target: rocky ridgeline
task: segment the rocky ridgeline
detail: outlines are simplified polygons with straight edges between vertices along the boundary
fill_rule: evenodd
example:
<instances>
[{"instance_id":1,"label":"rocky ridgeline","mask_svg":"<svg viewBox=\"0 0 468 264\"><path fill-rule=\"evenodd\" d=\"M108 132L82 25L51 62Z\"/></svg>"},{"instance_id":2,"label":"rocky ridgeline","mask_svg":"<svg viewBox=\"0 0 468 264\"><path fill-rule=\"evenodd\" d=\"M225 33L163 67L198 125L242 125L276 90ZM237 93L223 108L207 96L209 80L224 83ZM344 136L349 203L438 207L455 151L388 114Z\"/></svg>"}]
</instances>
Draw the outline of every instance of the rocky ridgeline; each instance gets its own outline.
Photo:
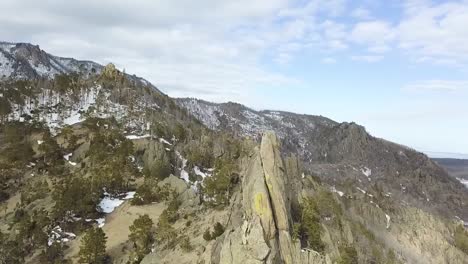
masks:
<instances>
[{"instance_id":1,"label":"rocky ridgeline","mask_svg":"<svg viewBox=\"0 0 468 264\"><path fill-rule=\"evenodd\" d=\"M43 78L52 80L55 76L65 74L78 74L82 77L89 78L101 74L101 71L106 70L106 75L111 74L114 78L116 74L123 75L128 79L140 86L149 86L153 89L159 92L159 90L149 82L142 78L120 72L116 69L115 65L111 64L107 65L107 67L93 61L79 60L51 55L43 50L38 45L34 45L27 43L18 43L0 42L0 79L30 80Z\"/></svg>"},{"instance_id":2,"label":"rocky ridgeline","mask_svg":"<svg viewBox=\"0 0 468 264\"><path fill-rule=\"evenodd\" d=\"M0 42L0 78L32 79L44 77L45 78L51 78L58 74L75 73L79 73L83 75L98 74L102 68L102 66L96 63L89 61L81 61L70 58L57 57L49 54L39 48L39 46L26 43L12 43Z\"/></svg>"},{"instance_id":3,"label":"rocky ridgeline","mask_svg":"<svg viewBox=\"0 0 468 264\"><path fill-rule=\"evenodd\" d=\"M366 191L370 191L377 186L386 193L390 193L407 203L433 211L436 211L449 218L458 216L468 220L468 190L458 181L450 176L434 162L425 155L407 147L374 137L367 133L364 127L353 123L338 123L321 116L303 115L278 111L256 111L236 103L216 104L194 99L177 99L177 103L184 108L207 126L215 130L226 131L242 137L248 137L258 140L263 132L270 130L275 132L282 143L282 151L286 154L296 154L310 173L320 177L324 181L332 185L337 185L348 192L359 192L357 188Z\"/></svg>"}]
</instances>

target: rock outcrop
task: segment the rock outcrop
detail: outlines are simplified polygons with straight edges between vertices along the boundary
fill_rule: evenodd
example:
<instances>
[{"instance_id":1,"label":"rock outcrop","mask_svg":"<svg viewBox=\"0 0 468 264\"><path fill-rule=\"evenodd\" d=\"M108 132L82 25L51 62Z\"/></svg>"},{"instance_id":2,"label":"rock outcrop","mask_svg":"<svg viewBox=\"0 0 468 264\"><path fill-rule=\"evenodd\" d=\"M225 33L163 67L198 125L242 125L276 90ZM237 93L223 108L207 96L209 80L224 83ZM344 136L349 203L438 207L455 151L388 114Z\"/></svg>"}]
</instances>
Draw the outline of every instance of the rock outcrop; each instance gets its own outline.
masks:
<instances>
[{"instance_id":1,"label":"rock outcrop","mask_svg":"<svg viewBox=\"0 0 468 264\"><path fill-rule=\"evenodd\" d=\"M243 189L242 200L244 215L244 224L234 227L218 241L219 257L213 258L222 263L232 264L239 263L284 263L288 264L301 263L327 263L324 257L314 251L302 251L298 243L293 242L290 234L292 226L288 180L280 153L280 146L275 134L267 131L263 136L260 148L255 148L245 171L242 185Z\"/></svg>"},{"instance_id":2,"label":"rock outcrop","mask_svg":"<svg viewBox=\"0 0 468 264\"><path fill-rule=\"evenodd\" d=\"M110 63L109 62L102 70L101 75L105 77L110 79L114 79L118 77L122 76L122 75L117 69L114 64Z\"/></svg>"},{"instance_id":3,"label":"rock outcrop","mask_svg":"<svg viewBox=\"0 0 468 264\"><path fill-rule=\"evenodd\" d=\"M159 183L158 185L163 188L166 186L168 186L174 190L176 192L181 203L181 207L190 207L198 205L200 202L200 200L194 189L193 189L183 180L171 174L171 175Z\"/></svg>"}]
</instances>

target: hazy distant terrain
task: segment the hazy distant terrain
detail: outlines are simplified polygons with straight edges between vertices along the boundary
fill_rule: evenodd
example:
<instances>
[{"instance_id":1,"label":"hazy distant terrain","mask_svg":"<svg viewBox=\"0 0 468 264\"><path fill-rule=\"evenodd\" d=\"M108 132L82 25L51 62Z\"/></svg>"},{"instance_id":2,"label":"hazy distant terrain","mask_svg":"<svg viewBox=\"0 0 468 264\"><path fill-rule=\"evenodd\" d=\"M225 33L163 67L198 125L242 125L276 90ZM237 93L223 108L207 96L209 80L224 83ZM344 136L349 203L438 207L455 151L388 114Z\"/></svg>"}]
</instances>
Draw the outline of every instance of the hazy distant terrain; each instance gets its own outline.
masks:
<instances>
[{"instance_id":1,"label":"hazy distant terrain","mask_svg":"<svg viewBox=\"0 0 468 264\"><path fill-rule=\"evenodd\" d=\"M461 159L439 158L434 158L433 160L435 161L449 172L450 175L455 177L460 178L467 180L468 180L468 159Z\"/></svg>"}]
</instances>

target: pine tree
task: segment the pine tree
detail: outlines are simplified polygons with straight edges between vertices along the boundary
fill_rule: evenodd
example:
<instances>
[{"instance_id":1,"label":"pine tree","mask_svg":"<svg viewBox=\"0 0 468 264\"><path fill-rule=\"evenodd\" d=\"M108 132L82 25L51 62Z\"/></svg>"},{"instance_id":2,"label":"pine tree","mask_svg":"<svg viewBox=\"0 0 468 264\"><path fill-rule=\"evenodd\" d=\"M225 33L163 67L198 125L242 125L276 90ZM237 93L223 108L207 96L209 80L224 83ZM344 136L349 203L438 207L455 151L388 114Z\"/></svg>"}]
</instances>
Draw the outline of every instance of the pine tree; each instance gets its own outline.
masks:
<instances>
[{"instance_id":1,"label":"pine tree","mask_svg":"<svg viewBox=\"0 0 468 264\"><path fill-rule=\"evenodd\" d=\"M49 130L46 130L44 134L43 135L43 142L39 147L39 151L43 152L44 158L44 163L45 163L49 165L53 165L57 162L62 162L63 164L63 160L62 158L63 154L57 142L52 136Z\"/></svg>"},{"instance_id":2,"label":"pine tree","mask_svg":"<svg viewBox=\"0 0 468 264\"><path fill-rule=\"evenodd\" d=\"M356 250L354 246L350 245L346 245L341 247L340 248L340 252L341 256L339 261L337 262L340 264L358 264L359 262L358 255Z\"/></svg>"},{"instance_id":3,"label":"pine tree","mask_svg":"<svg viewBox=\"0 0 468 264\"><path fill-rule=\"evenodd\" d=\"M455 246L457 247L466 254L468 254L468 233L462 225L458 225L456 229L455 230L454 238Z\"/></svg>"},{"instance_id":4,"label":"pine tree","mask_svg":"<svg viewBox=\"0 0 468 264\"><path fill-rule=\"evenodd\" d=\"M65 246L58 242L54 242L49 246L45 247L45 248L42 252L39 258L41 263L66 263L64 255L64 247Z\"/></svg>"},{"instance_id":5,"label":"pine tree","mask_svg":"<svg viewBox=\"0 0 468 264\"><path fill-rule=\"evenodd\" d=\"M214 226L214 230L212 234L212 239L214 239L222 235L224 232L225 231L223 225L221 223L217 222Z\"/></svg>"},{"instance_id":6,"label":"pine tree","mask_svg":"<svg viewBox=\"0 0 468 264\"><path fill-rule=\"evenodd\" d=\"M129 239L133 242L136 252L138 259L149 253L151 245L153 242L153 234L152 230L153 226L153 222L150 217L146 213L135 220L129 228L130 232Z\"/></svg>"},{"instance_id":7,"label":"pine tree","mask_svg":"<svg viewBox=\"0 0 468 264\"><path fill-rule=\"evenodd\" d=\"M79 258L79 262L81 263L96 264L105 263L107 258L106 251L106 244L107 238L105 234L101 228L95 228L93 227L88 230L82 239L82 243L80 247Z\"/></svg>"},{"instance_id":8,"label":"pine tree","mask_svg":"<svg viewBox=\"0 0 468 264\"><path fill-rule=\"evenodd\" d=\"M203 236L204 240L208 241L212 240L212 238L211 233L209 228L207 228L204 233Z\"/></svg>"},{"instance_id":9,"label":"pine tree","mask_svg":"<svg viewBox=\"0 0 468 264\"><path fill-rule=\"evenodd\" d=\"M184 236L182 239L180 246L183 251L185 252L189 252L193 250L193 247L188 236Z\"/></svg>"},{"instance_id":10,"label":"pine tree","mask_svg":"<svg viewBox=\"0 0 468 264\"><path fill-rule=\"evenodd\" d=\"M204 191L207 196L214 199L210 202L214 205L221 205L223 206L228 204L231 192L232 186L231 178L235 171L235 166L233 162L225 159L220 159L216 161L216 168L215 172L213 176L206 179L204 183L205 187L203 191Z\"/></svg>"},{"instance_id":11,"label":"pine tree","mask_svg":"<svg viewBox=\"0 0 468 264\"><path fill-rule=\"evenodd\" d=\"M174 136L180 141L183 142L185 141L187 137L187 133L184 127L179 123L175 126L174 132Z\"/></svg>"},{"instance_id":12,"label":"pine tree","mask_svg":"<svg viewBox=\"0 0 468 264\"><path fill-rule=\"evenodd\" d=\"M167 215L167 210L164 210L160 217L159 216L159 221L157 225L156 232L156 237L159 243L167 243L168 246L172 244L177 235L169 220L168 213Z\"/></svg>"},{"instance_id":13,"label":"pine tree","mask_svg":"<svg viewBox=\"0 0 468 264\"><path fill-rule=\"evenodd\" d=\"M311 248L321 253L324 249L324 245L321 239L321 235L322 231L320 223L320 219L318 210L316 202L310 198L304 200L304 204L302 210L302 222L301 220L302 225L301 230L307 239L308 245Z\"/></svg>"},{"instance_id":14,"label":"pine tree","mask_svg":"<svg viewBox=\"0 0 468 264\"><path fill-rule=\"evenodd\" d=\"M3 264L17 264L24 263L24 252L22 251L23 247L20 242L19 242L15 240L8 240L7 235L3 234L0 230L0 263Z\"/></svg>"},{"instance_id":15,"label":"pine tree","mask_svg":"<svg viewBox=\"0 0 468 264\"><path fill-rule=\"evenodd\" d=\"M163 155L160 159L155 161L151 167L150 169L150 173L151 177L155 177L159 179L160 180L162 180L168 177L171 173L171 165L169 159L167 155Z\"/></svg>"},{"instance_id":16,"label":"pine tree","mask_svg":"<svg viewBox=\"0 0 468 264\"><path fill-rule=\"evenodd\" d=\"M63 137L64 141L65 142L69 141L71 137L73 134L73 130L71 126L67 125L63 127L61 131L60 136Z\"/></svg>"}]
</instances>

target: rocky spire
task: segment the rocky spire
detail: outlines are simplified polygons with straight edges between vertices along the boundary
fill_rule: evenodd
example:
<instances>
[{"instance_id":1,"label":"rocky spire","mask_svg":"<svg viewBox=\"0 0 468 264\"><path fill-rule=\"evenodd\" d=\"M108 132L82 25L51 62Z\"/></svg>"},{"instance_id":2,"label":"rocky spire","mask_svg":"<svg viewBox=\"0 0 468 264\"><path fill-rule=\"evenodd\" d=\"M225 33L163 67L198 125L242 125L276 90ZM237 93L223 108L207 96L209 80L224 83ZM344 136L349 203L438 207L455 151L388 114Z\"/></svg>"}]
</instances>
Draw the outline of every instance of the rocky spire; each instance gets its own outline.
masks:
<instances>
[{"instance_id":1,"label":"rocky spire","mask_svg":"<svg viewBox=\"0 0 468 264\"><path fill-rule=\"evenodd\" d=\"M310 263L301 261L300 248L292 240L290 234L291 218L287 193L288 185L282 158L281 159L279 142L274 132L267 132L263 135L260 148L255 149L248 164L243 181L243 196L242 200L245 220L242 226L237 227L231 232L226 235L221 245L219 263L284 263L288 264L299 263Z\"/></svg>"}]
</instances>

